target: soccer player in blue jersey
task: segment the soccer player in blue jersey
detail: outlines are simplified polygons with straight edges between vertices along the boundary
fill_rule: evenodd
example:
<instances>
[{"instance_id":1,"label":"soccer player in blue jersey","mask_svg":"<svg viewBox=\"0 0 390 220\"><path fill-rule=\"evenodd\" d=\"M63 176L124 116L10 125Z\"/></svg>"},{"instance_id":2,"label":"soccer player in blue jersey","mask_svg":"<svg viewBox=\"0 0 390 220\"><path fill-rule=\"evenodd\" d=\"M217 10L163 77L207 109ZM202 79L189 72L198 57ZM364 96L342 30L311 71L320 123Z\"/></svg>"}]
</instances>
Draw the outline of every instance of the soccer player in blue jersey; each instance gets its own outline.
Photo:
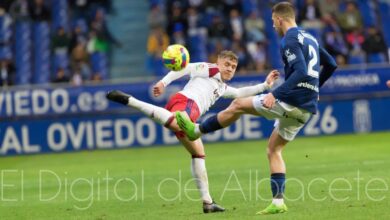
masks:
<instances>
[{"instance_id":1,"label":"soccer player in blue jersey","mask_svg":"<svg viewBox=\"0 0 390 220\"><path fill-rule=\"evenodd\" d=\"M198 138L203 134L211 132L229 126L243 114L249 114L262 116L268 119L276 119L275 127L269 139L267 151L271 175L270 179L273 198L272 203L266 208L256 214L273 214L287 212L287 207L284 202L283 197L285 186L285 180L286 168L285 163L282 157L282 150L286 144L294 139L296 135L309 119L311 115L316 113L318 98L319 100L319 89L333 73L337 67L335 61L324 49L320 47L317 41L313 36L297 27L295 20L295 9L289 2L282 2L275 5L272 9L272 18L274 27L278 34L283 37L281 41L281 53L284 64L285 78L285 82L268 94L259 95L243 98L235 99L227 109L208 119L200 125L192 122L181 112L176 112L176 118L178 123L182 130L186 133L190 140L194 140Z\"/></svg>"}]
</instances>

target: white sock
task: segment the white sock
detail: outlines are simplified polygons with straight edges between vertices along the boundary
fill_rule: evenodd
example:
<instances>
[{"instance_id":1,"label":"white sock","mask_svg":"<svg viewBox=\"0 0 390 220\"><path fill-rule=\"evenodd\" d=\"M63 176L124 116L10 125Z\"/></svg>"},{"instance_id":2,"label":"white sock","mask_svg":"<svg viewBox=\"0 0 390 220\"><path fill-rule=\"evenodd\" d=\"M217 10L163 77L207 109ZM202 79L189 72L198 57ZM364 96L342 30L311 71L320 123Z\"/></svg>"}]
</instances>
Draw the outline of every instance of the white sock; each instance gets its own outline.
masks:
<instances>
[{"instance_id":1,"label":"white sock","mask_svg":"<svg viewBox=\"0 0 390 220\"><path fill-rule=\"evenodd\" d=\"M284 199L282 198L273 198L272 203L277 206L280 206L284 204Z\"/></svg>"},{"instance_id":2,"label":"white sock","mask_svg":"<svg viewBox=\"0 0 390 220\"><path fill-rule=\"evenodd\" d=\"M204 133L201 132L199 127L201 126L197 123L195 125L195 132L197 135L201 135Z\"/></svg>"},{"instance_id":3,"label":"white sock","mask_svg":"<svg viewBox=\"0 0 390 220\"><path fill-rule=\"evenodd\" d=\"M133 97L130 97L127 105L135 108L139 110L146 115L151 118L158 123L162 125L165 125L168 120L173 116L171 112L163 108L153 105L147 103L139 100Z\"/></svg>"},{"instance_id":4,"label":"white sock","mask_svg":"<svg viewBox=\"0 0 390 220\"><path fill-rule=\"evenodd\" d=\"M197 186L200 192L203 202L208 203L212 203L212 199L209 193L208 178L205 163L205 159L201 158L194 158L192 159L191 168L192 174L196 181Z\"/></svg>"}]
</instances>

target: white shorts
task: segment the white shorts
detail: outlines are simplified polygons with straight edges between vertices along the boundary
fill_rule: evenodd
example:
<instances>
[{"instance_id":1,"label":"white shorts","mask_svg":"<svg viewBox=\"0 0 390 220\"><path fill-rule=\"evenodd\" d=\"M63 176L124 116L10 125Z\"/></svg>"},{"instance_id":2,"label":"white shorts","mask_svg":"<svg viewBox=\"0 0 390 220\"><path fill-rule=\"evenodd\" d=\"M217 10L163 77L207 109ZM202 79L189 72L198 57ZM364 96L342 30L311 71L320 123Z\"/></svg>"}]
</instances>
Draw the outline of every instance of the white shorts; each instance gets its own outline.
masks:
<instances>
[{"instance_id":1,"label":"white shorts","mask_svg":"<svg viewBox=\"0 0 390 220\"><path fill-rule=\"evenodd\" d=\"M276 101L273 108L269 109L263 106L263 100L266 94L262 94L254 97L252 101L253 101L253 105L256 111L262 116L269 120L276 119L274 127L275 126L278 130L279 135L284 139L288 141L292 141L307 121L308 121L312 114L305 110L301 109L280 101Z\"/></svg>"}]
</instances>

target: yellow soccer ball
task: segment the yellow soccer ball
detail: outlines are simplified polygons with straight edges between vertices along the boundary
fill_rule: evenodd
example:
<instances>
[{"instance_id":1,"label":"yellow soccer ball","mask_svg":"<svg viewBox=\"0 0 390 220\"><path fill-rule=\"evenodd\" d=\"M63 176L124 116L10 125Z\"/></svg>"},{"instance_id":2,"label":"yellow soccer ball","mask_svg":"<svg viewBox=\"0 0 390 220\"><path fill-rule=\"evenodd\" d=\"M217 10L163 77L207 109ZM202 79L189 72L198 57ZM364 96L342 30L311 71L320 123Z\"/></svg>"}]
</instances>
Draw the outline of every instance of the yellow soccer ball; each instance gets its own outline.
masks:
<instances>
[{"instance_id":1,"label":"yellow soccer ball","mask_svg":"<svg viewBox=\"0 0 390 220\"><path fill-rule=\"evenodd\" d=\"M179 71L183 69L187 66L190 61L190 57L187 49L182 45L178 44L174 44L167 47L164 51L162 55L163 62L165 67L171 70L175 71Z\"/></svg>"}]
</instances>

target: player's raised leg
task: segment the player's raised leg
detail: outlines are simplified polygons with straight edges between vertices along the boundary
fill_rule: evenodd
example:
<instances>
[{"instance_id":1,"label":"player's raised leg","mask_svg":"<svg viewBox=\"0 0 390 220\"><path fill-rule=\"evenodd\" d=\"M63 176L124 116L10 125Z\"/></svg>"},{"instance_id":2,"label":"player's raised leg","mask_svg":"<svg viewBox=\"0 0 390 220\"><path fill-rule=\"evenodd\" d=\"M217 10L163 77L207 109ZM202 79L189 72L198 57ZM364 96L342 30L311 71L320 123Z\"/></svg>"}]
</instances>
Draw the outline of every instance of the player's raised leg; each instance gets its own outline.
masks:
<instances>
[{"instance_id":1,"label":"player's raised leg","mask_svg":"<svg viewBox=\"0 0 390 220\"><path fill-rule=\"evenodd\" d=\"M173 120L171 112L165 109L145 102L141 101L130 95L120 91L116 90L107 93L106 97L110 100L118 103L132 107L137 109L158 123L165 126L165 125L169 124L170 120Z\"/></svg>"},{"instance_id":2,"label":"player's raised leg","mask_svg":"<svg viewBox=\"0 0 390 220\"><path fill-rule=\"evenodd\" d=\"M273 197L272 203L268 207L261 211L257 213L261 215L282 213L287 211L287 206L285 205L283 197L285 188L285 176L286 170L285 163L282 156L282 151L284 147L289 141L283 139L279 134L277 128L275 128L270 136L267 150L267 154L269 162L271 176L270 177L271 189Z\"/></svg>"},{"instance_id":3,"label":"player's raised leg","mask_svg":"<svg viewBox=\"0 0 390 220\"><path fill-rule=\"evenodd\" d=\"M221 129L230 125L240 118L241 114L245 114L260 115L256 110L253 105L253 97L242 98L236 99L230 104L228 108L220 112L216 115L212 116L200 124L195 124L181 113L180 112L176 112L175 116L179 126L186 134L190 140L195 140L203 134L209 133L217 130Z\"/></svg>"}]
</instances>

